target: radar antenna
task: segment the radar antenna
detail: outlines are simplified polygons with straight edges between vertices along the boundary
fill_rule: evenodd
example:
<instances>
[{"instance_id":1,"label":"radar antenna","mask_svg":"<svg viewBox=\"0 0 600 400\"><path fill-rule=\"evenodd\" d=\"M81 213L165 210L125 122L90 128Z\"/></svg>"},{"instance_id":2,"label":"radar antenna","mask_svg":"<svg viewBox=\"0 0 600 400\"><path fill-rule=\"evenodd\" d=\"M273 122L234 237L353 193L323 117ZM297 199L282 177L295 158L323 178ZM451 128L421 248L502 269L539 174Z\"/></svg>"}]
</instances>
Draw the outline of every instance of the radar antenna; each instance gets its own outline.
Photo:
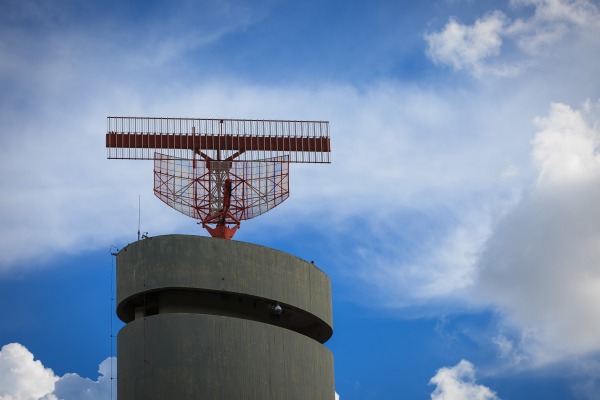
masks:
<instances>
[{"instance_id":1,"label":"radar antenna","mask_svg":"<svg viewBox=\"0 0 600 400\"><path fill-rule=\"evenodd\" d=\"M197 220L214 237L231 239L240 226L241 221L253 218L266 212L280 204L289 197L289 163L330 163L330 152L329 123L325 121L305 121L175 118L108 117L106 138L107 158L115 159L154 160L154 192L157 197L172 208Z\"/></svg>"}]
</instances>

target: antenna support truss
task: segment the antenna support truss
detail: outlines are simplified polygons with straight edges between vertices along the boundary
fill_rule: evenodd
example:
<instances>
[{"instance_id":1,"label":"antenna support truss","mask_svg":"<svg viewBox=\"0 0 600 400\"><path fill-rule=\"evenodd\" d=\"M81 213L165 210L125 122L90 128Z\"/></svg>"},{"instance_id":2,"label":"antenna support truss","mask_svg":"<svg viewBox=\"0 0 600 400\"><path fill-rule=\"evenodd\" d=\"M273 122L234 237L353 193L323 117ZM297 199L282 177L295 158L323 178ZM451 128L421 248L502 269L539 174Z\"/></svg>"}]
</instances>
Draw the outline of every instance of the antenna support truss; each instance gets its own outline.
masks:
<instances>
[{"instance_id":1,"label":"antenna support truss","mask_svg":"<svg viewBox=\"0 0 600 400\"><path fill-rule=\"evenodd\" d=\"M195 219L215 237L230 239L240 226L241 220L251 219L273 208L289 197L288 163L330 163L330 153L329 122L322 121L252 120L230 119L156 118L130 117L108 117L106 139L107 157L114 159L154 160L154 192L157 197L173 208Z\"/></svg>"}]
</instances>

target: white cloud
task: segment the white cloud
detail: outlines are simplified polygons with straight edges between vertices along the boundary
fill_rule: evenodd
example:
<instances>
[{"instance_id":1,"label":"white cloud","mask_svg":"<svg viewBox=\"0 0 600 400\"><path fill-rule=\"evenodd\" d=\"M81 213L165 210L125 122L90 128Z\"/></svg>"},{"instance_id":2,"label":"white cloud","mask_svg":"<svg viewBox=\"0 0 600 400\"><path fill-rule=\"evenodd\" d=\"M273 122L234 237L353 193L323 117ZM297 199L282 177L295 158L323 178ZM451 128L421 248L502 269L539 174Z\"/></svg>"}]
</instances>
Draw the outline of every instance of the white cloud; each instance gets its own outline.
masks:
<instances>
[{"instance_id":1,"label":"white cloud","mask_svg":"<svg viewBox=\"0 0 600 400\"><path fill-rule=\"evenodd\" d=\"M586 30L590 29L597 30L600 16L597 6L589 0L514 0L510 2L516 6L535 6L534 16L526 20L516 19L507 30L506 34L514 38L518 46L527 54L534 54L560 40L570 32L579 29Z\"/></svg>"},{"instance_id":2,"label":"white cloud","mask_svg":"<svg viewBox=\"0 0 600 400\"><path fill-rule=\"evenodd\" d=\"M38 264L59 253L76 253L135 238L137 229L137 196L142 193L142 222L153 235L159 226L167 231L184 218L167 213L152 197L152 166L146 163L107 162L102 143L106 116L115 114L138 115L152 112L144 99L173 95L168 86L140 84L148 74L155 73L186 51L216 40L223 35L261 18L265 7L253 3L252 8L225 2L204 2L200 4L184 1L166 3L167 12L160 16L160 23L141 24L136 18L125 26L113 26L115 19L98 17L82 28L76 21L85 20L86 16L78 16L77 11L89 15L89 10L81 4L65 7L39 2L11 2L0 18L0 84L3 95L0 101L0 118L4 121L0 131L0 156L4 172L0 177L0 185L11 195L0 198L0 236L8 239L0 247L0 273L20 262L25 267L33 260ZM189 115L197 115L198 104L188 105ZM198 25L197 16L211 14ZM182 108L171 116L181 115ZM185 91L190 97L189 86ZM24 28L31 25L37 29Z\"/></svg>"},{"instance_id":3,"label":"white cloud","mask_svg":"<svg viewBox=\"0 0 600 400\"><path fill-rule=\"evenodd\" d=\"M99 376L97 381L82 377L74 373L68 373L58 378L51 369L45 368L39 360L34 360L34 356L27 348L17 343L12 343L4 346L0 350L0 400L109 400L116 397L116 380L111 379L117 375L116 358L112 357L104 360L99 366ZM339 395L335 391L335 400L339 400Z\"/></svg>"},{"instance_id":4,"label":"white cloud","mask_svg":"<svg viewBox=\"0 0 600 400\"><path fill-rule=\"evenodd\" d=\"M455 205L453 210L449 210L458 221L454 221L441 233L419 232L419 228L413 227L408 230L415 238L398 235L391 238L398 246L397 250L384 236L394 228L384 229L380 241L389 247L383 249L378 246L361 246L356 254L363 261L356 267L372 293L377 293L379 300L388 307L401 309L416 305L426 305L433 302L440 309L464 305L469 288L473 285L476 275L476 261L481 247L489 235L489 218L486 214L491 211L476 213L470 213ZM436 215L432 218L448 218L448 215ZM421 222L427 225L429 216ZM437 304L442 299L442 304Z\"/></svg>"},{"instance_id":5,"label":"white cloud","mask_svg":"<svg viewBox=\"0 0 600 400\"><path fill-rule=\"evenodd\" d=\"M441 32L428 34L424 37L428 43L427 55L435 62L448 65L457 70L466 69L476 75L481 75L484 71L484 66L486 59L498 55L502 45L502 37L507 21L506 16L500 12L494 12L476 21L471 27L460 23L452 17Z\"/></svg>"},{"instance_id":6,"label":"white cloud","mask_svg":"<svg viewBox=\"0 0 600 400\"><path fill-rule=\"evenodd\" d=\"M437 386L431 395L431 400L499 400L496 394L487 387L476 383L474 365L468 361L462 359L458 364L452 367L446 367L439 369L435 375L431 378L430 383Z\"/></svg>"},{"instance_id":7,"label":"white cloud","mask_svg":"<svg viewBox=\"0 0 600 400\"><path fill-rule=\"evenodd\" d=\"M11 238L0 242L0 272L52 255L123 244L136 238L138 194L142 194L142 230L154 235L175 232L200 232L192 220L168 208L152 195L152 162L106 160L103 139L106 115L189 116L226 116L253 118L330 119L333 144L333 165L292 165L292 196L284 204L262 218L244 223L237 237L244 241L245 226L260 224L272 217L290 227L310 221L331 227L332 241L355 237L357 243L351 250L353 269L343 265L369 284L363 287L386 298L386 304L399 307L451 297L464 297L462 292L472 284L476 254L489 233L490 224L517 196L519 181L527 177L526 155L530 117L530 99L504 92L499 100L489 101L497 92L455 90L408 84L392 80L374 82L359 89L351 85L331 84L270 86L223 78L213 81L182 82L174 78L168 85L137 82L137 77L117 70L117 86L103 69L112 70L106 62L88 57L85 67L79 64L79 52L75 49L73 59L54 52L42 53L36 70L18 77L24 86L31 79L41 82L35 97L43 100L42 105L32 105L33 110L1 110L5 133L18 131L20 135L0 134L2 162L11 173L0 175L0 187L8 188L13 195L0 198L0 236ZM44 77L57 74L67 84L63 91L47 89ZM78 36L75 43L100 49L100 58L108 55L93 37ZM78 49L69 37L64 36L62 46ZM112 49L114 57L131 50ZM81 85L85 92L70 90ZM63 67L73 73L64 77ZM92 82L87 79L90 73L97 77Z\"/></svg>"},{"instance_id":8,"label":"white cloud","mask_svg":"<svg viewBox=\"0 0 600 400\"><path fill-rule=\"evenodd\" d=\"M106 358L99 366L99 376L97 381L82 377L74 373L68 373L62 376L56 383L54 392L45 399L41 400L53 400L51 395L61 400L108 400L112 398L116 398L116 380L113 381L111 377L116 377L116 358Z\"/></svg>"},{"instance_id":9,"label":"white cloud","mask_svg":"<svg viewBox=\"0 0 600 400\"><path fill-rule=\"evenodd\" d=\"M593 125L583 117L590 112L556 104L549 115L535 120L540 131L534 140L533 162L540 172L535 191L501 225L492 233L493 225L517 200L532 176L528 150L533 133L529 121L555 97L567 96L573 81L561 79L548 84L548 74L533 74L524 79L513 78L508 88L489 80L488 87L452 89L390 81L374 82L359 89L345 84L285 85L259 85L228 78L186 81L175 78L151 85L143 78L154 64L172 72L169 61L200 43L184 36L175 54L160 56L161 45L152 39L136 50L101 37L57 31L47 38L1 28L0 52L0 72L19 87L1 98L8 106L0 110L3 122L0 149L5 173L0 176L0 185L11 195L0 197L0 236L9 240L0 241L0 270L9 271L17 263L38 262L43 256L88 250L136 238L138 194L142 194L142 229L151 235L196 229L193 222L166 207L152 196L152 166L146 162L106 161L102 142L106 116L116 113L161 116L220 116L271 118L331 119L335 162L329 166L292 166L292 198L272 213L292 227L296 221L317 220L345 239L356 237L356 244L351 250L352 271L384 298L387 305L401 307L453 299L470 305L469 295L487 280L476 273L496 247L509 252L501 257L519 264L546 248L542 239L563 240L546 213L563 215L564 247L574 254L580 246L594 248L593 218L571 217L562 209L589 209L596 198L581 182L592 180L598 146ZM497 12L490 12L470 26L451 19L445 31L428 35L432 59L471 71L508 63L502 52L507 40L518 40L538 35L535 26L564 27L591 27L598 16L594 4L584 1L513 2L516 8L535 7L534 16L519 21ZM569 58L568 69L557 70L560 77L567 71L584 87L594 86L598 63L597 57L586 63L583 58ZM529 315L494 290L481 303L499 305L518 321L527 321ZM534 318L523 340L516 340L513 350L543 334L549 344L565 334L545 332L547 325ZM510 236L521 237L526 233L538 237L538 247L523 248L523 243L510 243ZM250 22L246 13L240 9L230 30ZM531 220L546 223L546 232L526 231ZM477 263L482 245L493 234L481 265ZM573 190L553 197L548 194L568 183ZM585 58L599 54L585 41ZM581 349L591 348L589 335ZM582 228L592 235L582 240ZM33 100L23 102L23 91ZM582 291L575 298L586 299Z\"/></svg>"},{"instance_id":10,"label":"white cloud","mask_svg":"<svg viewBox=\"0 0 600 400\"><path fill-rule=\"evenodd\" d=\"M561 21L582 26L592 24L598 16L598 10L593 2L589 0L511 0L511 4L515 6L535 6L535 12L534 18L539 21Z\"/></svg>"},{"instance_id":11,"label":"white cloud","mask_svg":"<svg viewBox=\"0 0 600 400\"><path fill-rule=\"evenodd\" d=\"M45 368L39 360L35 360L32 354L23 346L17 343L12 343L3 346L0 352L0 400L36 400L45 395L53 390L55 383L58 379L50 368Z\"/></svg>"},{"instance_id":12,"label":"white cloud","mask_svg":"<svg viewBox=\"0 0 600 400\"><path fill-rule=\"evenodd\" d=\"M525 353L525 348L524 343L522 340L518 342L503 333L500 333L491 339L492 343L496 346L498 356L502 361L501 368L521 368L528 365L530 361L530 356ZM525 330L521 335L521 339L527 339Z\"/></svg>"},{"instance_id":13,"label":"white cloud","mask_svg":"<svg viewBox=\"0 0 600 400\"><path fill-rule=\"evenodd\" d=\"M540 174L534 188L499 224L490 238L480 260L480 275L477 283L480 296L498 307L506 317L508 324L518 329L518 339L512 349L516 358L525 358L534 366L600 351L600 320L594 317L600 307L600 214L597 209L600 202L600 156L597 151L600 138L597 122L600 117L600 103L587 103L580 111L563 104L553 104L547 116L535 120L539 130L533 141L532 157ZM509 347L499 342L507 355Z\"/></svg>"},{"instance_id":14,"label":"white cloud","mask_svg":"<svg viewBox=\"0 0 600 400\"><path fill-rule=\"evenodd\" d=\"M393 81L381 81L359 89L349 85L281 86L256 85L231 79L150 84L128 70L117 69L111 60L141 57L146 53L112 46L85 35L57 35L50 41L34 37L42 45L35 68L14 76L25 88L31 80L39 84L33 97L41 100L26 110L0 110L4 122L0 150L7 174L0 175L0 185L12 194L0 198L0 236L11 238L0 243L0 272L51 255L123 244L136 238L138 194L142 194L142 229L152 234L200 231L192 221L163 205L152 194L152 165L148 162L106 160L102 142L106 116L116 113L155 116L195 116L202 109L202 115L271 118L327 119L332 121L333 165L324 166L292 166L292 198L271 213L293 227L295 221L319 220L333 227L344 237L361 234L370 237L352 249L356 268L352 269L393 306L403 306L448 297L465 298L464 290L473 283L477 253L489 234L491 224L517 197L523 180L528 179L527 156L531 98L506 91L470 91L426 88ZM493 53L500 16L493 13L484 18L477 32L490 36L477 54ZM29 66L28 55L15 50L14 55ZM57 42L71 53L53 51ZM92 57L86 48L95 48L98 54ZM260 224L270 215L246 224ZM358 219L359 229L348 227ZM135 69L135 61L123 63Z\"/></svg>"},{"instance_id":15,"label":"white cloud","mask_svg":"<svg viewBox=\"0 0 600 400\"><path fill-rule=\"evenodd\" d=\"M45 368L39 360L34 360L34 356L27 348L17 343L4 345L0 351L0 400L109 400L111 396L111 374L116 377L116 358L108 358L99 365L99 377L97 382L72 373L68 373L58 378L51 369ZM116 384L113 392L116 393Z\"/></svg>"},{"instance_id":16,"label":"white cloud","mask_svg":"<svg viewBox=\"0 0 600 400\"><path fill-rule=\"evenodd\" d=\"M514 10L534 10L533 16L523 19L507 19L505 24L496 28L502 44L499 52L472 59L473 63L452 67L489 72L509 62L515 67L519 61L527 60L529 70L506 81L515 85L514 90L526 92L531 99L535 99L533 92L542 93L550 106L545 116L533 117L544 112L541 108L530 116L536 131L522 136L531 138L530 164L508 164L501 177L525 188L519 199L498 213L486 213L485 208L480 208L479 219L483 240L472 240L471 254L475 255L473 264L462 269L453 266L453 270L470 271L471 283L454 293L455 298L463 294L467 304L490 306L498 311L501 332L490 339L505 367L527 368L563 362L575 369L573 360L595 354L600 350L600 319L592 317L600 306L600 275L597 268L600 255L600 131L600 101L587 101L578 109L556 99L570 99L573 104L591 95L597 100L599 93L594 77L587 72L589 64L598 66L597 36L600 20L597 5L589 1L513 1ZM447 51L460 60L461 47L442 31L435 37L448 45ZM476 33L475 24L452 28L460 32ZM510 54L509 41L515 41L522 58ZM551 87L542 82L555 81ZM535 175L530 175L530 167L534 168ZM485 44L486 33L480 33ZM443 54L435 51L432 58ZM572 76L568 81L559 77ZM448 24L458 24L455 19Z\"/></svg>"},{"instance_id":17,"label":"white cloud","mask_svg":"<svg viewBox=\"0 0 600 400\"><path fill-rule=\"evenodd\" d=\"M533 141L533 152L532 157L539 171L538 186L543 187L581 182L598 175L600 166L599 155L600 138L595 126L591 125L586 121L582 111L575 110L567 105L559 103L553 103L548 116L535 118L535 123L540 130ZM584 107L588 109L588 113L595 107L589 102Z\"/></svg>"},{"instance_id":18,"label":"white cloud","mask_svg":"<svg viewBox=\"0 0 600 400\"><path fill-rule=\"evenodd\" d=\"M105 37L107 29L72 32L53 30L51 35L38 35L0 24L0 82L17 86L0 97L0 154L4 173L0 175L0 186L8 194L0 200L0 272L12 271L16 263L38 263L44 256L95 249L136 238L138 194L142 194L142 229L152 235L195 229L194 223L153 198L150 162L106 161L102 141L107 114L159 116L222 116L260 118L331 119L335 162L329 166L292 166L292 197L275 214L289 226L311 220L332 230L330 237L357 238L343 269L361 278L372 297L375 292L386 306L403 307L453 300L471 306L473 293L478 294L477 305L495 306L517 332L499 334L492 339L502 357L514 364L538 364L597 350L600 331L597 318L590 318L598 308L598 212L598 104L588 102L580 111L556 102L547 115L534 120L538 129L531 158L538 177L530 192L496 228L495 224L519 200L522 189L532 181L528 150L533 133L529 121L552 101L598 95L596 81L599 67L597 35L560 41L572 32L598 29L598 9L591 1L513 0L514 10L535 10L531 18L512 18L495 10L468 25L451 18L443 31L427 35L429 56L437 62L475 74L512 74L523 65L519 57L510 58L508 47L514 41L526 61L545 65L521 79L517 75L499 85L489 78L485 87L450 89L442 83L435 88L383 80L359 88L342 84L316 84L260 85L228 78L189 80L169 63L187 52L251 22L254 17L239 9L224 19L232 23L213 34L202 30L184 34L174 28L181 15L169 17L168 25L157 24L147 40L121 45L119 27L113 27L116 36ZM107 380L103 372L96 382L68 374L57 381L57 391L77 387L100 388ZM181 13L194 20L196 14L185 7ZM554 62L539 55L546 50L555 56ZM196 25L190 21L181 25L182 31ZM35 11L38 18L48 18L48 12Z\"/></svg>"},{"instance_id":19,"label":"white cloud","mask_svg":"<svg viewBox=\"0 0 600 400\"><path fill-rule=\"evenodd\" d=\"M529 6L534 7L534 15L525 19L519 18L511 19L501 11L495 11L482 18L476 20L472 25L462 24L455 18L450 18L442 31L426 34L424 39L428 42L427 54L434 62L447 65L456 70L464 70L478 77L493 75L507 76L519 73L531 62L531 57L552 46L554 52L556 43L572 32L598 31L600 24L600 13L596 5L588 0L514 0L510 2L516 10ZM521 57L505 57L508 61L499 61L505 43L514 41L522 52ZM569 44L574 40L570 37Z\"/></svg>"},{"instance_id":20,"label":"white cloud","mask_svg":"<svg viewBox=\"0 0 600 400\"><path fill-rule=\"evenodd\" d=\"M172 210L152 196L152 163L106 160L102 142L106 116L116 113L155 116L196 116L230 116L268 118L331 119L334 164L325 166L292 166L292 198L270 214L287 225L311 220L332 228L332 238L357 239L349 252L351 265L339 266L368 284L360 286L392 308L428 304L471 304L472 291L478 289L478 256L496 221L518 201L522 189L531 179L528 150L533 133L530 124L536 109L549 104L546 96L537 94L549 86L543 73L537 81L513 78L512 86L453 90L444 87L432 88L393 81L379 81L361 88L340 84L268 86L228 79L150 84L128 70L114 69L109 54L135 69L133 58L145 55L105 44L87 35L58 35L50 39L34 37L41 45L35 70L12 68L9 75L25 88L36 82L35 102L25 109L7 108L0 110L3 121L0 149L5 174L0 175L0 185L12 195L0 197L0 236L8 239L0 242L0 271L8 272L18 263L23 264L53 255L123 244L136 238L138 194L142 194L142 229L153 234L199 231L194 222ZM537 136L535 162L542 172L539 182L587 169L594 156L580 152L591 144L589 134L568 142L572 164L564 169L562 130ZM477 28L456 26L455 39L471 54L465 59L483 64L500 49L507 23L500 13L491 13L480 19ZM536 121L541 130L572 117L570 124L582 123L577 115L557 105L558 111ZM593 67L587 75L577 68L595 63L574 62L570 67L577 79L591 81L597 74ZM31 65L28 52L14 51L13 63ZM503 298L490 297L479 302L505 306ZM5 99L21 105L18 91L5 95ZM561 89L567 84L561 79L551 86ZM86 48L97 48L98 57L92 57ZM527 343L536 331L531 329L522 342ZM246 224L261 224L269 215ZM459 57L450 46L448 55Z\"/></svg>"},{"instance_id":21,"label":"white cloud","mask_svg":"<svg viewBox=\"0 0 600 400\"><path fill-rule=\"evenodd\" d=\"M360 91L350 86L332 85L307 88L292 85L283 87L257 86L242 82L223 80L217 83L200 82L167 90L157 87L153 97L139 100L141 89L134 84L117 88L102 80L88 88L91 97L79 101L65 94L58 97L41 89L39 95L46 98L44 116L24 123L6 110L6 132L19 131L20 135L3 135L2 162L12 172L0 176L0 184L13 194L0 198L0 236L12 238L0 243L0 270L7 270L16 264L60 253L83 251L136 238L138 194L142 194L142 229L151 235L198 229L192 221L165 206L152 195L152 164L148 162L106 160L102 142L106 116L114 113L150 115L193 116L201 109L206 116L230 115L248 117L327 119L332 121L334 164L325 166L292 166L293 197L274 212L290 221L305 220L308 214L322 213L330 220L342 222L351 216L364 215L365 205L377 201L369 206L369 220L373 226L397 213L396 207L416 208L424 213L461 202L458 198L489 185L485 178L499 175L511 161L495 156L504 150L509 155L514 142L500 137L500 130L484 128L488 121L503 119L502 112L487 118L490 108L478 99L461 98L460 92L451 94L451 99L425 89L393 82L381 82ZM460 119L470 120L472 126L466 129L457 125ZM63 103L74 103L67 112ZM458 230L456 240L465 236ZM472 168L473 163L481 164L478 169ZM122 94L129 87L132 94ZM73 79L85 79L74 74Z\"/></svg>"}]
</instances>

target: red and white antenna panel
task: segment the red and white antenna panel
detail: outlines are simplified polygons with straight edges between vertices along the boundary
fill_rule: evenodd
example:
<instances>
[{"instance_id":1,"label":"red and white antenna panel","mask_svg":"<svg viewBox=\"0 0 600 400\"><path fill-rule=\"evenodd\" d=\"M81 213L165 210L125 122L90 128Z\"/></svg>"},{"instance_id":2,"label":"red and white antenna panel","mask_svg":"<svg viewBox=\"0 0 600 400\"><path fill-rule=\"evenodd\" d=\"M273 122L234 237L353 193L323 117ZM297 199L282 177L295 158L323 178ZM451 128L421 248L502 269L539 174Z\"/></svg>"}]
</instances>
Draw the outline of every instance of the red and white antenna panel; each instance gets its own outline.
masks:
<instances>
[{"instance_id":1,"label":"red and white antenna panel","mask_svg":"<svg viewBox=\"0 0 600 400\"><path fill-rule=\"evenodd\" d=\"M176 210L200 221L212 236L230 239L240 226L240 222L260 215L280 204L289 197L289 163L330 163L330 142L328 121L239 120L233 119L153 118L129 117L108 117L106 144L109 159L133 159L154 160L154 192L157 197Z\"/></svg>"},{"instance_id":2,"label":"red and white antenna panel","mask_svg":"<svg viewBox=\"0 0 600 400\"><path fill-rule=\"evenodd\" d=\"M225 159L231 157L241 161L248 160L264 159L288 155L291 163L330 163L330 150L329 123L325 121L244 120L236 119L151 118L133 117L108 117L106 144L109 159L143 159L150 160L154 158L154 152L160 149L162 153L177 158L192 158L192 153L201 152L212 159Z\"/></svg>"}]
</instances>

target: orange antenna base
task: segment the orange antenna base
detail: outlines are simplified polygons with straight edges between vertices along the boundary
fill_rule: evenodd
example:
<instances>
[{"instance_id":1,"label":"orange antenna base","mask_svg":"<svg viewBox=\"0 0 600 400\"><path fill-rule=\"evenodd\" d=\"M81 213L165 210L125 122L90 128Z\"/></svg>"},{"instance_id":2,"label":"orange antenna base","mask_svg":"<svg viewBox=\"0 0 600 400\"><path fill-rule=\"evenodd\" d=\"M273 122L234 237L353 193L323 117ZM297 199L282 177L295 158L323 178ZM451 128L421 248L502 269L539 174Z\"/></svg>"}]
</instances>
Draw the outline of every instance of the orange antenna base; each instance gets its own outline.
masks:
<instances>
[{"instance_id":1,"label":"orange antenna base","mask_svg":"<svg viewBox=\"0 0 600 400\"><path fill-rule=\"evenodd\" d=\"M213 228L207 225L202 226L209 232L212 237L226 239L232 239L232 238L238 229L240 225L237 225L232 228L230 228L225 225L218 225Z\"/></svg>"}]
</instances>

